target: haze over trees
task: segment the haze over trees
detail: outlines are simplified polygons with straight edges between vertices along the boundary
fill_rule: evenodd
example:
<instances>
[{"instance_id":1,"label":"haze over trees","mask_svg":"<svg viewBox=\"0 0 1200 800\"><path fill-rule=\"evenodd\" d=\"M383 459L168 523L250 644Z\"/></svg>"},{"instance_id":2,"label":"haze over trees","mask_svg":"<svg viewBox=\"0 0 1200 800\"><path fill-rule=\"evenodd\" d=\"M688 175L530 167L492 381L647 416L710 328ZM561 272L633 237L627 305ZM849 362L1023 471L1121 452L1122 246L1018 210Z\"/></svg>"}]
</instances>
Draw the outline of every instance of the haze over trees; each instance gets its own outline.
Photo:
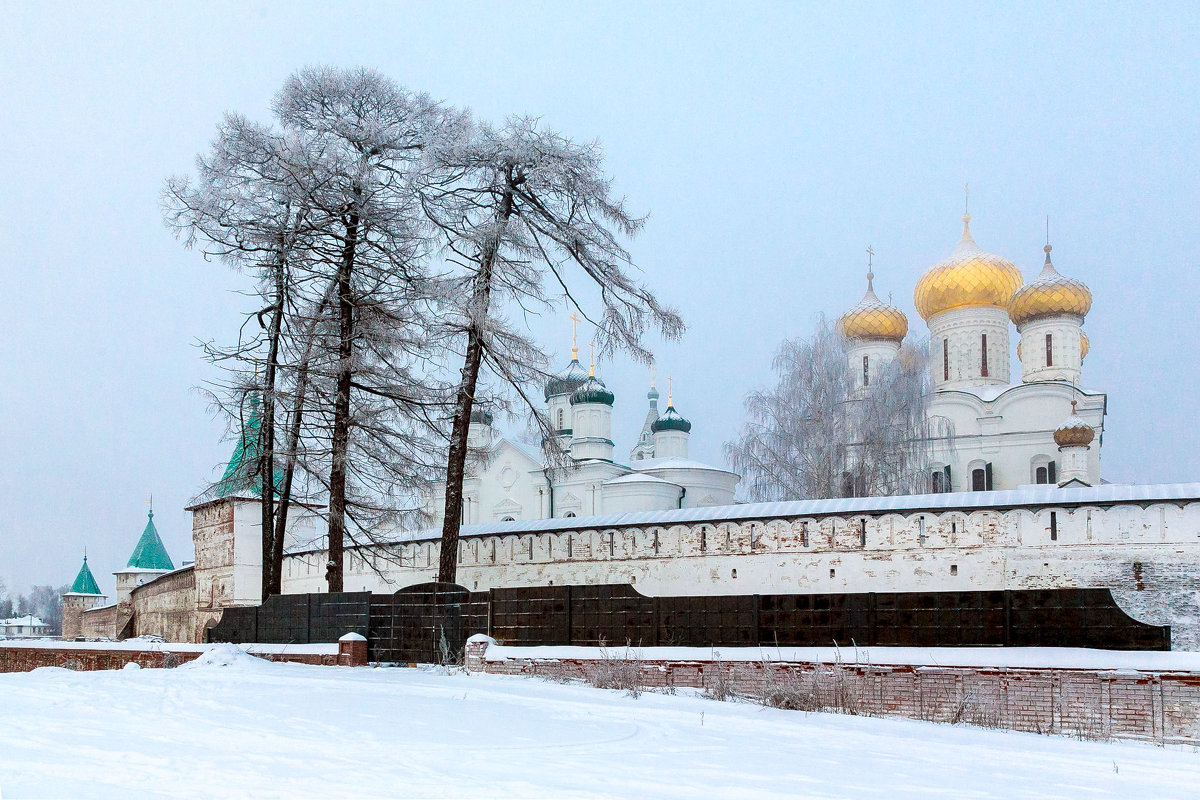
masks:
<instances>
[{"instance_id":1,"label":"haze over trees","mask_svg":"<svg viewBox=\"0 0 1200 800\"><path fill-rule=\"evenodd\" d=\"M904 345L895 359L883 368L867 390L857 388L848 364L844 339L822 317L811 337L784 340L772 364L779 381L774 387L751 392L745 400L746 420L737 438L725 446L730 465L742 474L742 490L750 501L764 501L906 494L928 491L927 469L934 446L945 439L944 423L926 414L930 389L924 345Z\"/></svg>"},{"instance_id":2,"label":"haze over trees","mask_svg":"<svg viewBox=\"0 0 1200 800\"><path fill-rule=\"evenodd\" d=\"M273 123L265 126L230 113L219 126L211 151L197 159L195 176L169 178L163 193L164 220L186 244L255 278L256 307L249 312L233 346L207 342L203 350L222 375L207 389L241 441L236 471L208 489L208 496L250 491L262 497L264 595L279 593L288 507L298 501L325 506L328 591L341 591L345 545L371 541L392 527L421 525L422 491L441 476L448 481L439 580L454 581L470 415L476 405L529 416L544 433L550 430L526 388L547 376L547 355L520 321L523 316L569 309L592 321L601 354L622 351L647 362L646 332L677 338L684 328L679 316L638 280L624 243L643 226L612 193L598 143L578 144L531 118L514 118L494 126L364 69L310 68L291 76L273 102Z\"/></svg>"}]
</instances>

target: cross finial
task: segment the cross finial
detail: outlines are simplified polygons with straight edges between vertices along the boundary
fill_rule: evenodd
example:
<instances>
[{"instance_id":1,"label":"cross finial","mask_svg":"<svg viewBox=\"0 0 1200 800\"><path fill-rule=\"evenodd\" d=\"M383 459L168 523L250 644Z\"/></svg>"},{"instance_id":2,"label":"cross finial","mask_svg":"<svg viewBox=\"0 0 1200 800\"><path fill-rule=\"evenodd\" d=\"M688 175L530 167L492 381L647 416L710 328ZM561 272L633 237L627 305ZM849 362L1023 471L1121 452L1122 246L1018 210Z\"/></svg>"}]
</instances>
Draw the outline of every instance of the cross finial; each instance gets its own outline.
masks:
<instances>
[{"instance_id":1,"label":"cross finial","mask_svg":"<svg viewBox=\"0 0 1200 800\"><path fill-rule=\"evenodd\" d=\"M594 366L594 341L589 343L590 356L589 377L595 377Z\"/></svg>"},{"instance_id":2,"label":"cross finial","mask_svg":"<svg viewBox=\"0 0 1200 800\"><path fill-rule=\"evenodd\" d=\"M673 407L673 379L670 375L668 378L668 407Z\"/></svg>"},{"instance_id":3,"label":"cross finial","mask_svg":"<svg viewBox=\"0 0 1200 800\"><path fill-rule=\"evenodd\" d=\"M148 506L148 514L152 519L153 513L153 497L152 492L146 502Z\"/></svg>"},{"instance_id":4,"label":"cross finial","mask_svg":"<svg viewBox=\"0 0 1200 800\"><path fill-rule=\"evenodd\" d=\"M580 320L579 315L574 311L569 318L573 322L572 341L572 360L578 360L577 333L577 326Z\"/></svg>"},{"instance_id":5,"label":"cross finial","mask_svg":"<svg viewBox=\"0 0 1200 800\"><path fill-rule=\"evenodd\" d=\"M868 288L869 290L873 289L873 257L875 253L872 246L868 246L866 250L868 257L868 271L867 275L868 279Z\"/></svg>"},{"instance_id":6,"label":"cross finial","mask_svg":"<svg viewBox=\"0 0 1200 800\"><path fill-rule=\"evenodd\" d=\"M651 368L651 389L655 388L656 378L656 367L652 365Z\"/></svg>"},{"instance_id":7,"label":"cross finial","mask_svg":"<svg viewBox=\"0 0 1200 800\"><path fill-rule=\"evenodd\" d=\"M964 214L969 214L969 184L964 184Z\"/></svg>"}]
</instances>

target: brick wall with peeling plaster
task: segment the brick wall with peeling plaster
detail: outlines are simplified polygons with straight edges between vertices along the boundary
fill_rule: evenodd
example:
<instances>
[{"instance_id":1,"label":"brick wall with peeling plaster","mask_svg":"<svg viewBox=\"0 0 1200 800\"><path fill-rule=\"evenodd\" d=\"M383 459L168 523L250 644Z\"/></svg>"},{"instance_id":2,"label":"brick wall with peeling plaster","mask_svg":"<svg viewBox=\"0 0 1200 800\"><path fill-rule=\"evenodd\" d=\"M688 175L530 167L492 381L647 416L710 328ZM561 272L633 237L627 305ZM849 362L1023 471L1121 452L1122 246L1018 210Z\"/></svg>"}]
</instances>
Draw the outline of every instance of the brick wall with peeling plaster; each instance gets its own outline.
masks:
<instances>
[{"instance_id":1,"label":"brick wall with peeling plaster","mask_svg":"<svg viewBox=\"0 0 1200 800\"><path fill-rule=\"evenodd\" d=\"M599 659L510 656L518 648L506 647L503 660L487 660L488 641L468 641L465 666L473 672L593 682L600 673L624 666L636 671L641 687L710 689L718 684L751 701L783 686L825 710L876 716L893 716L947 723L961 722L1018 731L1073 736L1090 739L1127 739L1166 744L1200 745L1200 673L1089 669L948 667L814 663L816 662L622 659L618 654Z\"/></svg>"}]
</instances>

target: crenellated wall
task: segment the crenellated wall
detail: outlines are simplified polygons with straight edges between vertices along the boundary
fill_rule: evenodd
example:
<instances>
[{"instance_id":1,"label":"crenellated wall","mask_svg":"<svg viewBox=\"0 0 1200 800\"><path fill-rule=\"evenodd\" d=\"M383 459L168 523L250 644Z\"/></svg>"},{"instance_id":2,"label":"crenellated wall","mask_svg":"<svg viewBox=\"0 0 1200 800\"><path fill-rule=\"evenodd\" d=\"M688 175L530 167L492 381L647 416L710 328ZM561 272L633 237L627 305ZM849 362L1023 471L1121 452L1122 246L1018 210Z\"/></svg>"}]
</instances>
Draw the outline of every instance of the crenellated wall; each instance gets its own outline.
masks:
<instances>
[{"instance_id":1,"label":"crenellated wall","mask_svg":"<svg viewBox=\"0 0 1200 800\"><path fill-rule=\"evenodd\" d=\"M462 538L457 582L475 591L501 586L557 584L631 583L649 595L930 591L1110 587L1124 609L1140 621L1172 625L1175 648L1200 648L1200 610L1193 592L1200 579L1200 503L1092 506L841 515L521 533L517 522L514 531ZM384 592L435 578L440 549L435 539L349 551L345 589ZM284 568L285 593L320 592L324 586L324 555L318 551L289 555Z\"/></svg>"}]
</instances>

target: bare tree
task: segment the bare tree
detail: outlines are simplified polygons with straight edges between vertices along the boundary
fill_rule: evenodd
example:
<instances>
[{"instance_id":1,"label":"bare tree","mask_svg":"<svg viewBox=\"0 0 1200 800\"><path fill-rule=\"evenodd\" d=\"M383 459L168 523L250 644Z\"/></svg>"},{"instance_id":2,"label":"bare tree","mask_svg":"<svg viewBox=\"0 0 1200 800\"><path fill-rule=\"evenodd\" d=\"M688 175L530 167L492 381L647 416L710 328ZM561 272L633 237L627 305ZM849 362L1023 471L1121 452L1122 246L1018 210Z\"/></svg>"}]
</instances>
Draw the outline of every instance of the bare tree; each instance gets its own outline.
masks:
<instances>
[{"instance_id":1,"label":"bare tree","mask_svg":"<svg viewBox=\"0 0 1200 800\"><path fill-rule=\"evenodd\" d=\"M254 468L263 498L263 587L267 593L279 590L288 505L297 482L328 500L328 590L343 589L342 553L350 524L369 535L395 519L397 510L416 507L417 486L430 478L449 391L432 367L438 339L427 335L425 321L437 311L439 283L428 273L431 224L420 212L416 185L436 185L428 176L430 142L455 137L463 116L421 95L410 93L370 70L302 69L287 81L272 105L278 128L263 128L231 115L219 131L212 155L198 161L199 180L196 189L180 178L167 183L167 222L193 242L203 241L205 253L259 273L259 329L230 349L209 345L208 354L232 370L217 399L245 426L246 398L263 397L261 416L256 419ZM283 453L278 453L276 417L287 416ZM265 372L251 371L251 358L265 358ZM272 508L277 489L281 490L279 514Z\"/></svg>"},{"instance_id":2,"label":"bare tree","mask_svg":"<svg viewBox=\"0 0 1200 800\"><path fill-rule=\"evenodd\" d=\"M446 258L459 271L449 279L450 295L466 298L441 320L462 360L454 396L448 457L445 470L446 490L438 580L455 581L470 419L484 371L493 379L499 391L514 394L547 434L551 430L524 387L545 374L546 353L506 313L540 313L563 301L586 315L592 310L601 354L620 349L645 362L652 358L641 339L651 325L665 338L678 338L684 327L679 315L631 276L630 258L620 241L637 233L645 221L628 213L622 200L613 197L599 143L578 144L529 118L512 118L503 126L478 125L471 137L445 141L433 154L441 168L437 185L422 187L423 208L444 237Z\"/></svg>"},{"instance_id":3,"label":"bare tree","mask_svg":"<svg viewBox=\"0 0 1200 800\"><path fill-rule=\"evenodd\" d=\"M730 465L743 475L743 488L749 499L760 501L902 494L929 490L927 470L935 445L946 440L945 421L927 414L930 390L924 345L904 346L867 388L857 387L847 361L845 341L822 317L812 338L784 340L772 365L779 379L776 387L750 393L745 400L747 419L738 438L725 446Z\"/></svg>"},{"instance_id":4,"label":"bare tree","mask_svg":"<svg viewBox=\"0 0 1200 800\"><path fill-rule=\"evenodd\" d=\"M196 184L184 177L169 178L163 193L164 221L190 246L198 246L206 257L215 257L236 269L252 272L257 280L257 293L265 305L249 314L248 321L256 321L259 327L231 348L205 343L206 357L226 370L228 381L215 387L212 397L234 420L243 458L237 466L242 473L209 490L212 494L236 488L251 491L261 498L263 597L281 592L281 543L275 520L278 474L276 467L276 412L280 399L276 392L288 307L295 289L296 262L303 259L311 246L313 234L303 188L294 181L292 148L297 144L267 128L230 113L220 125L210 153L196 158ZM284 510L291 499L287 492L277 499Z\"/></svg>"},{"instance_id":5,"label":"bare tree","mask_svg":"<svg viewBox=\"0 0 1200 800\"><path fill-rule=\"evenodd\" d=\"M342 591L348 507L355 505L371 517L353 520L360 531L376 530L395 503L371 501L411 498L427 475L437 414L429 411L445 406L436 372L429 368L435 342L421 330L439 300L430 274L428 222L421 213L415 186L434 184L428 177L430 144L457 136L463 117L423 95L410 93L373 71L316 68L302 70L287 80L273 107L285 134L304 143L292 170L305 190L302 200L318 230L308 264L333 286L327 325L315 325L313 341L327 356L307 363L307 379L313 400L330 399L317 407L317 419L328 433L327 472L308 471L321 476L328 499L328 586L330 592Z\"/></svg>"}]
</instances>

